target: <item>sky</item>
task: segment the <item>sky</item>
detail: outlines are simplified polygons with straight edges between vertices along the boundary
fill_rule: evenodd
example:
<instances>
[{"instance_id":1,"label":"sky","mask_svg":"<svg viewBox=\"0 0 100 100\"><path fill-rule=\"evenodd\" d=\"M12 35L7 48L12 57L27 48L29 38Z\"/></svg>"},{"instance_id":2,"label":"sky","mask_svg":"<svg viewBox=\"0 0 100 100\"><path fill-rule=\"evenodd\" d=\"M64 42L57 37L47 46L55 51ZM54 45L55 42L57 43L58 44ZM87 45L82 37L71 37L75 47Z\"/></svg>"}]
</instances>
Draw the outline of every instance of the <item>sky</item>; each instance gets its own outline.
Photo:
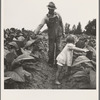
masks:
<instances>
[{"instance_id":1,"label":"sky","mask_svg":"<svg viewBox=\"0 0 100 100\"><path fill-rule=\"evenodd\" d=\"M3 0L2 8L3 16L3 28L12 28L10 27L18 28L20 29L24 27L26 29L34 31L38 25L39 25L41 21L48 12L47 6L49 2L53 1L55 4L57 8L56 11L57 12L61 15L64 25L66 24L64 23L69 23L70 25L70 29L74 24L77 25L80 21L83 29L87 24L89 20L97 19L98 15L98 0ZM42 30L46 28L47 28L46 25L42 28Z\"/></svg>"}]
</instances>

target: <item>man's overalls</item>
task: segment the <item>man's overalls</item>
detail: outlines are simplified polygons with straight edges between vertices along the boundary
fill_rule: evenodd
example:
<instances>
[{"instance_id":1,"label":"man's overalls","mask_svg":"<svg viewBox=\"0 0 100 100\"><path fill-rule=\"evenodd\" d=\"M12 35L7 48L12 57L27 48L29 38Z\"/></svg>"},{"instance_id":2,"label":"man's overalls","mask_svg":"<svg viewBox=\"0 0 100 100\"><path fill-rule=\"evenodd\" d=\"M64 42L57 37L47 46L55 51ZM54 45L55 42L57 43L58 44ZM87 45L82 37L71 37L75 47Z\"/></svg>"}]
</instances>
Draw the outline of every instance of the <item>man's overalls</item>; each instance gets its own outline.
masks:
<instances>
[{"instance_id":1,"label":"man's overalls","mask_svg":"<svg viewBox=\"0 0 100 100\"><path fill-rule=\"evenodd\" d=\"M49 19L47 23L48 28L48 32L49 44L49 49L48 53L49 59L48 63L53 64L54 64L54 59L55 61L54 55L54 53L56 57L60 52L60 47L61 49L60 44L60 42L62 34L62 26L61 28L60 23L59 16L57 14L53 17L49 17L47 14L47 16Z\"/></svg>"}]
</instances>

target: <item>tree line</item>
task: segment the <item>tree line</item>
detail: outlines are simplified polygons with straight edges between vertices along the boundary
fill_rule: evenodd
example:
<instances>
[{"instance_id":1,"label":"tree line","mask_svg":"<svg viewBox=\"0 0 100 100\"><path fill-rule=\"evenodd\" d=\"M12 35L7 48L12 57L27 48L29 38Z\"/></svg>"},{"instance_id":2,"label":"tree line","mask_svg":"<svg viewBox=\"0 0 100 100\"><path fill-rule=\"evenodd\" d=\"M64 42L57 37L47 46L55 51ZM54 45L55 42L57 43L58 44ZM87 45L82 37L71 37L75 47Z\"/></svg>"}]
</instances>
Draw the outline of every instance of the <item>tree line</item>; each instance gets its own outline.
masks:
<instances>
[{"instance_id":1,"label":"tree line","mask_svg":"<svg viewBox=\"0 0 100 100\"><path fill-rule=\"evenodd\" d=\"M75 24L71 27L73 28L70 28L70 24L68 23L65 24L65 33L68 34L83 34L84 33L88 35L92 35L96 36L96 19L93 19L91 22L90 19L87 25L86 25L84 30L82 31L81 23L79 22L77 26Z\"/></svg>"}]
</instances>

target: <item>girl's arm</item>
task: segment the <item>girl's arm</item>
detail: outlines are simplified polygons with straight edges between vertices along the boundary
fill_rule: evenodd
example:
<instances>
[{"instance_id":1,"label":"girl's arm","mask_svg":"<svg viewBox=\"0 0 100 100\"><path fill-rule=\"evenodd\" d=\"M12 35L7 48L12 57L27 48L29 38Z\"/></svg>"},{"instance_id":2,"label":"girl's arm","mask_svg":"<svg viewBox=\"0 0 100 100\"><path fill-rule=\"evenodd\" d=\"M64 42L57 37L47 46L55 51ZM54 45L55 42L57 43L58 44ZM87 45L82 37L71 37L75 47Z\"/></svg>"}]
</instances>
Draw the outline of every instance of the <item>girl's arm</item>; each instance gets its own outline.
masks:
<instances>
[{"instance_id":1,"label":"girl's arm","mask_svg":"<svg viewBox=\"0 0 100 100\"><path fill-rule=\"evenodd\" d=\"M71 50L79 51L82 52L86 52L90 50L84 49L83 49L76 47L73 46L68 48Z\"/></svg>"}]
</instances>

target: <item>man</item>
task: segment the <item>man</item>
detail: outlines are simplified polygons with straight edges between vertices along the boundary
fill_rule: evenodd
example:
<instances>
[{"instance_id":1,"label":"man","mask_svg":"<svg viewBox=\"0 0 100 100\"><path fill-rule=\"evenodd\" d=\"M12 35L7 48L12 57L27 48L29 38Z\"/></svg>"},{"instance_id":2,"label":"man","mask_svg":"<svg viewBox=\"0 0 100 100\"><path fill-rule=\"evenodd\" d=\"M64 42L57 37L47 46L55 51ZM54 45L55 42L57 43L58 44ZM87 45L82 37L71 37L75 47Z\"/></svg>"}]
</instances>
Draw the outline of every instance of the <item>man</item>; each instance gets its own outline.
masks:
<instances>
[{"instance_id":1,"label":"man","mask_svg":"<svg viewBox=\"0 0 100 100\"><path fill-rule=\"evenodd\" d=\"M51 67L52 67L54 63L54 58L55 60L54 55L57 56L59 54L60 50L60 43L61 37L64 33L64 29L61 16L57 13L55 11L56 7L54 3L52 2L50 2L48 6L47 5L49 12L48 10L48 15L47 13L45 17L40 24L34 32L36 33L34 34L38 34L41 29L44 25L45 24L47 24L48 29L48 33L49 45L49 52L48 50L49 61L48 62ZM56 51L56 55L55 53Z\"/></svg>"}]
</instances>

